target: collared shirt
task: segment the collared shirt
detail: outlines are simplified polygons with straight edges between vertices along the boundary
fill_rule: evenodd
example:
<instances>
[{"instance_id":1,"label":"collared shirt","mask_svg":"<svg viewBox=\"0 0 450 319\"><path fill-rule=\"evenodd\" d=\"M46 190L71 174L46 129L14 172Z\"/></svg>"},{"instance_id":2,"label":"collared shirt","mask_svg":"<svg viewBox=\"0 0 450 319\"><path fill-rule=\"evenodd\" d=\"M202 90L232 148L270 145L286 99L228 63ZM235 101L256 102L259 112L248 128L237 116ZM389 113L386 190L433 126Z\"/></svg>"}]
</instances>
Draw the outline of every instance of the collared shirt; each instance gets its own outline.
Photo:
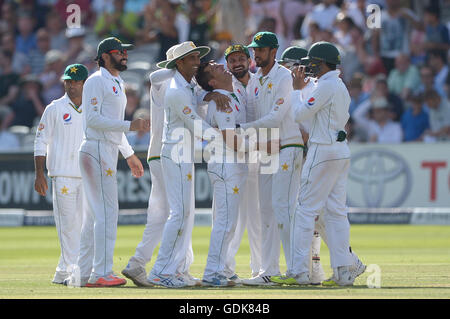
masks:
<instances>
[{"instance_id":1,"label":"collared shirt","mask_svg":"<svg viewBox=\"0 0 450 319\"><path fill-rule=\"evenodd\" d=\"M295 120L299 123L312 119L309 140L311 143L324 144L332 144L336 142L338 132L343 130L349 118L349 114L350 96L344 82L339 78L340 70L328 72L318 79L315 88L306 100L303 100L301 90L296 90L292 92L293 107L295 116Z\"/></svg>"},{"instance_id":2,"label":"collared shirt","mask_svg":"<svg viewBox=\"0 0 450 319\"><path fill-rule=\"evenodd\" d=\"M281 141L281 145L293 144L295 143L302 144L303 142L298 125L294 120L291 103L292 83L292 79L290 71L276 62L267 75L263 77L261 68L256 74L256 80L252 81L247 87L248 99L248 109L256 109L256 120L240 126L244 129L253 128L257 129L262 128L279 128L279 136Z\"/></svg>"},{"instance_id":3,"label":"collared shirt","mask_svg":"<svg viewBox=\"0 0 450 319\"><path fill-rule=\"evenodd\" d=\"M176 70L175 74L169 82L164 99L164 125L162 141L163 145L161 154L171 158L171 147L181 142L188 152L192 152L193 148L193 138L202 139L204 131L211 127L197 114L197 105L198 99L195 88L195 82L188 83L182 75ZM186 152L185 148L183 151Z\"/></svg>"},{"instance_id":4,"label":"collared shirt","mask_svg":"<svg viewBox=\"0 0 450 319\"><path fill-rule=\"evenodd\" d=\"M100 67L98 71L92 74L86 81L83 88L82 103L84 108L83 119L84 138L87 140L102 140L117 145L122 155L126 158L134 154L134 152L128 142L124 133L129 131L131 122L124 120L125 111L127 100L124 88L124 82L119 75L117 78L104 68Z\"/></svg>"},{"instance_id":5,"label":"collared shirt","mask_svg":"<svg viewBox=\"0 0 450 319\"><path fill-rule=\"evenodd\" d=\"M42 116L36 133L34 145L34 156L46 156L46 165L49 176L57 176L81 178L78 157L78 151L83 138L83 128L82 110L81 106L76 106L69 98L66 93L63 97L53 101L46 107Z\"/></svg>"}]
</instances>

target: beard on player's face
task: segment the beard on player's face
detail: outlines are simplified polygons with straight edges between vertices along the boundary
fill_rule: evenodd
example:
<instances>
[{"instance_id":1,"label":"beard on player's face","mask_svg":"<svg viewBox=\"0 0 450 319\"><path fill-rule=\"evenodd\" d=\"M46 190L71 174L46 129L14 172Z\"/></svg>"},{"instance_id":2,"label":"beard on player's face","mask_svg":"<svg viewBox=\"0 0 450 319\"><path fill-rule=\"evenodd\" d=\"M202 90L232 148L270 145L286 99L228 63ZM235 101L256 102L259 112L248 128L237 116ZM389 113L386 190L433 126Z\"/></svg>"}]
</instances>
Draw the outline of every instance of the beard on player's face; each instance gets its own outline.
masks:
<instances>
[{"instance_id":1,"label":"beard on player's face","mask_svg":"<svg viewBox=\"0 0 450 319\"><path fill-rule=\"evenodd\" d=\"M231 73L238 79L243 78L248 72L248 67L246 67L242 65L242 66L242 68L239 68L239 71L235 71L235 69L231 70ZM237 67L241 67L241 66L239 66Z\"/></svg>"},{"instance_id":2,"label":"beard on player's face","mask_svg":"<svg viewBox=\"0 0 450 319\"><path fill-rule=\"evenodd\" d=\"M120 72L123 71L127 70L127 65L126 63L122 63L123 61L127 62L127 58L125 58L121 56L119 58L113 57L115 56L110 55L111 59L111 63L112 67Z\"/></svg>"}]
</instances>

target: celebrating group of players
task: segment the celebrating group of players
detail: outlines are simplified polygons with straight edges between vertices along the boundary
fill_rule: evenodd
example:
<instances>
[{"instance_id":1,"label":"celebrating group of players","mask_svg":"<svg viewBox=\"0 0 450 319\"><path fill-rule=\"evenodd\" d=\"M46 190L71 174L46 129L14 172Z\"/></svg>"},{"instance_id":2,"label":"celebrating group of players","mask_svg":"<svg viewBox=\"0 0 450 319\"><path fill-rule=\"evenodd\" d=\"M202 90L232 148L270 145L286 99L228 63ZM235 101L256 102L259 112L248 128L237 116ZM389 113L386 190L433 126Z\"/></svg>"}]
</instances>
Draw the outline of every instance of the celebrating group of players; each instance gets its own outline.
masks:
<instances>
[{"instance_id":1,"label":"celebrating group of players","mask_svg":"<svg viewBox=\"0 0 450 319\"><path fill-rule=\"evenodd\" d=\"M143 238L122 274L138 286L180 288L190 286L226 287L240 285L258 286L275 285L332 285L349 286L366 268L350 247L346 200L346 184L350 161L350 153L344 128L349 117L350 96L335 67L341 63L336 46L326 42L317 42L308 50L292 46L284 52L280 61L275 61L278 45L276 34L269 32L258 32L250 45L232 45L225 52L226 65L199 60L210 52L209 47L197 46L188 40L167 50L167 60L157 63L160 69L150 74L151 121L140 119L124 121L126 98L120 72L126 70L128 51L134 47L115 38L104 39L97 47L98 71L89 76L86 68L79 64L68 66L63 76L66 95L47 106L37 131L35 145L36 191L45 196L47 188L44 169L46 159L48 174L52 179L54 215L61 247L61 256L53 279L54 283L90 287L111 287L124 285L127 281L113 273L113 256L119 213L116 175L118 152L124 155L134 177L142 177L144 168L128 143L124 133L133 130L151 130L148 158L152 183ZM196 142L201 142L213 191L213 222L206 265L201 281L189 273L194 256L191 239L194 222L194 159ZM252 278L242 280L235 272L235 257L246 227L249 235ZM333 276L325 279L319 256L321 239L328 245ZM160 248L152 269L147 275L146 266L159 242ZM287 270L283 276L280 271L280 246L283 247ZM251 61L249 47L252 51L258 71L254 74L248 71Z\"/></svg>"}]
</instances>

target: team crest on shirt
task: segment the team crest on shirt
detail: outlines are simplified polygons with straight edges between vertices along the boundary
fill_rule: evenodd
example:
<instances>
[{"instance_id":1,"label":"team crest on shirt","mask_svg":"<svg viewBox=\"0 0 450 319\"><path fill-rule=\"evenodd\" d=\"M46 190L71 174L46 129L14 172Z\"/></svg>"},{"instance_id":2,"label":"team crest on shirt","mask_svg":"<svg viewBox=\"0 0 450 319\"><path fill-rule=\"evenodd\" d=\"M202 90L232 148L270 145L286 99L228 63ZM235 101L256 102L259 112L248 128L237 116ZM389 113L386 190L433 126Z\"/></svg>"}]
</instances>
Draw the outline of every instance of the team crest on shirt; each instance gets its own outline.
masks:
<instances>
[{"instance_id":1,"label":"team crest on shirt","mask_svg":"<svg viewBox=\"0 0 450 319\"><path fill-rule=\"evenodd\" d=\"M187 115L191 113L193 111L187 106L185 106L182 112L183 112L183 114Z\"/></svg>"},{"instance_id":2,"label":"team crest on shirt","mask_svg":"<svg viewBox=\"0 0 450 319\"><path fill-rule=\"evenodd\" d=\"M91 99L91 104L93 105L97 105L98 103L97 99L95 97Z\"/></svg>"},{"instance_id":3,"label":"team crest on shirt","mask_svg":"<svg viewBox=\"0 0 450 319\"><path fill-rule=\"evenodd\" d=\"M119 92L115 86L113 86L113 91L115 95L116 93L116 96Z\"/></svg>"},{"instance_id":4,"label":"team crest on shirt","mask_svg":"<svg viewBox=\"0 0 450 319\"><path fill-rule=\"evenodd\" d=\"M284 99L283 98L279 98L276 102L276 105L280 105L284 103Z\"/></svg>"},{"instance_id":5,"label":"team crest on shirt","mask_svg":"<svg viewBox=\"0 0 450 319\"><path fill-rule=\"evenodd\" d=\"M225 110L225 113L229 114L232 113L233 109L232 108L228 106Z\"/></svg>"},{"instance_id":6,"label":"team crest on shirt","mask_svg":"<svg viewBox=\"0 0 450 319\"><path fill-rule=\"evenodd\" d=\"M312 97L307 101L309 102L307 102L309 106L310 106L314 105L315 101L314 97Z\"/></svg>"},{"instance_id":7,"label":"team crest on shirt","mask_svg":"<svg viewBox=\"0 0 450 319\"><path fill-rule=\"evenodd\" d=\"M63 116L64 125L71 124L71 114L69 113L65 113Z\"/></svg>"},{"instance_id":8,"label":"team crest on shirt","mask_svg":"<svg viewBox=\"0 0 450 319\"><path fill-rule=\"evenodd\" d=\"M38 127L38 130L41 131L45 128L43 127L45 127L43 123L40 123Z\"/></svg>"}]
</instances>

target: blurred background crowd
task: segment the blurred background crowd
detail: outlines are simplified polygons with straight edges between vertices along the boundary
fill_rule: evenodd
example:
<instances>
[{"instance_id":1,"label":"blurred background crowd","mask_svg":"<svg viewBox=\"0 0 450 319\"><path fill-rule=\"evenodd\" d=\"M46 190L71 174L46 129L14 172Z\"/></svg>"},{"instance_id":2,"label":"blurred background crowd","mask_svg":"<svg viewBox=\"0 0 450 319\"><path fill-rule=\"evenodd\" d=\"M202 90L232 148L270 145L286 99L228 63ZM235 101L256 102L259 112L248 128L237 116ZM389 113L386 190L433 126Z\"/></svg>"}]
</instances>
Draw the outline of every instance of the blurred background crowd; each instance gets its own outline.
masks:
<instances>
[{"instance_id":1,"label":"blurred background crowd","mask_svg":"<svg viewBox=\"0 0 450 319\"><path fill-rule=\"evenodd\" d=\"M150 117L148 74L156 69L155 63L166 59L165 51L173 45L190 39L197 45L209 45L212 49L207 58L225 64L224 51L230 44L249 44L257 31L271 31L277 34L280 44L278 58L288 46L297 45L307 49L315 42L323 40L335 43L342 53L342 76L351 94L350 119L347 129L350 141L379 143L434 142L450 140L450 77L448 67L450 40L450 0L444 0L166 0L0 0L0 151L32 151L36 126L47 104L63 95L64 91L60 78L66 65L73 63L83 63L93 72L97 67L94 59L98 42L108 36L116 36L124 42L136 44L136 49L129 52L128 70L121 74L127 84L126 91L128 99L125 118ZM129 136L130 144L147 149L149 134L134 133ZM67 27L74 19L71 11L67 9L70 4L77 4L81 10L80 27ZM381 9L380 28L371 28L377 19L367 10L368 4L377 4ZM254 63L250 71L256 71Z\"/></svg>"}]
</instances>

